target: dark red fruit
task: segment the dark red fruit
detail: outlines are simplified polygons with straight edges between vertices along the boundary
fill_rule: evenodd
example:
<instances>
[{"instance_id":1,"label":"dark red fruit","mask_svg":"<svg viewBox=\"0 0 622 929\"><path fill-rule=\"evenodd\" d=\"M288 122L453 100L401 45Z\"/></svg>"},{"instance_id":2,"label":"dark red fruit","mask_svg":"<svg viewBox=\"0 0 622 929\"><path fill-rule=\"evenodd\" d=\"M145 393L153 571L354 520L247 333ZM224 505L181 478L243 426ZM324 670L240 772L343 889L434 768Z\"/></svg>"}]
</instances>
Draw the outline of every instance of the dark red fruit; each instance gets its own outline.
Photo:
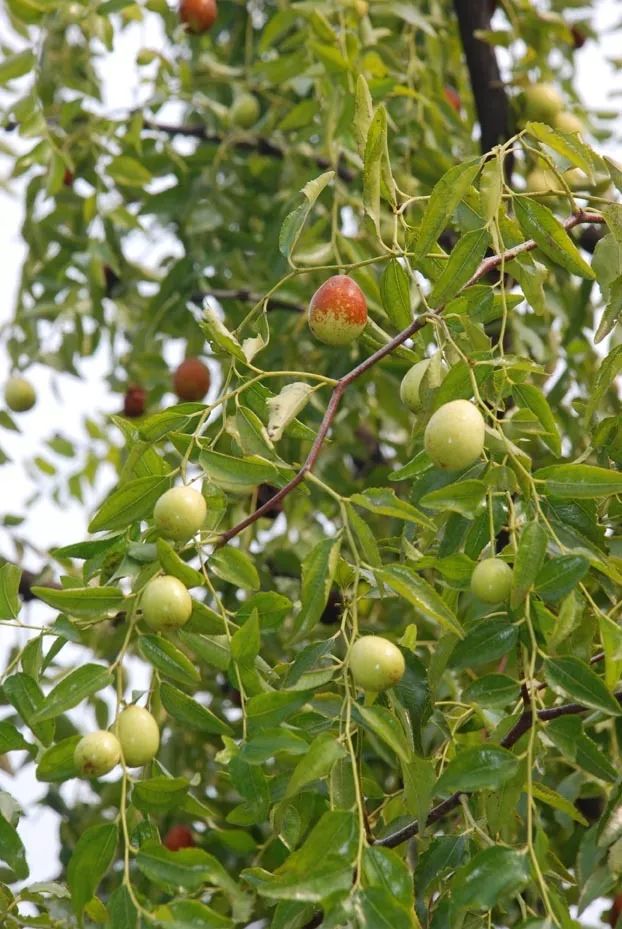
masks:
<instances>
[{"instance_id":1,"label":"dark red fruit","mask_svg":"<svg viewBox=\"0 0 622 929\"><path fill-rule=\"evenodd\" d=\"M177 851L183 848L193 847L195 844L191 830L185 825L178 824L170 828L164 839L164 846L171 851Z\"/></svg>"},{"instance_id":2,"label":"dark red fruit","mask_svg":"<svg viewBox=\"0 0 622 929\"><path fill-rule=\"evenodd\" d=\"M70 169L66 168L64 172L63 179L63 185L70 188L72 187L75 179L75 175Z\"/></svg>"},{"instance_id":3,"label":"dark red fruit","mask_svg":"<svg viewBox=\"0 0 622 929\"><path fill-rule=\"evenodd\" d=\"M270 500L278 492L278 488L268 484L260 484L257 489L257 495L256 508L258 509ZM283 506L281 501L278 502L269 507L263 515L264 518L270 519L274 519L282 512Z\"/></svg>"},{"instance_id":4,"label":"dark red fruit","mask_svg":"<svg viewBox=\"0 0 622 929\"><path fill-rule=\"evenodd\" d=\"M200 34L209 30L216 20L218 13L216 0L181 0L179 11L179 16L182 23L186 26L188 30L196 34Z\"/></svg>"},{"instance_id":5,"label":"dark red fruit","mask_svg":"<svg viewBox=\"0 0 622 929\"><path fill-rule=\"evenodd\" d=\"M443 91L443 95L447 103L454 109L456 113L460 113L462 107L460 94L458 92L454 87L447 85Z\"/></svg>"},{"instance_id":6,"label":"dark red fruit","mask_svg":"<svg viewBox=\"0 0 622 929\"><path fill-rule=\"evenodd\" d=\"M133 418L139 417L143 415L145 409L146 397L146 391L142 388L135 385L128 386L124 399L123 413L126 417Z\"/></svg>"},{"instance_id":7,"label":"dark red fruit","mask_svg":"<svg viewBox=\"0 0 622 929\"><path fill-rule=\"evenodd\" d=\"M607 916L607 921L611 927L615 927L622 912L622 893L618 893L613 899L611 908Z\"/></svg>"},{"instance_id":8,"label":"dark red fruit","mask_svg":"<svg viewBox=\"0 0 622 929\"><path fill-rule=\"evenodd\" d=\"M179 365L173 376L173 388L178 398L183 401L199 401L203 399L209 388L211 380L209 369L198 358L188 358Z\"/></svg>"},{"instance_id":9,"label":"dark red fruit","mask_svg":"<svg viewBox=\"0 0 622 929\"><path fill-rule=\"evenodd\" d=\"M343 611L343 602L339 593L335 591L331 591L328 597L326 606L320 618L320 623L327 625L333 625L341 622Z\"/></svg>"},{"instance_id":10,"label":"dark red fruit","mask_svg":"<svg viewBox=\"0 0 622 929\"><path fill-rule=\"evenodd\" d=\"M581 49L587 40L585 33L577 26L573 25L570 30L571 32L573 43L575 50Z\"/></svg>"},{"instance_id":11,"label":"dark red fruit","mask_svg":"<svg viewBox=\"0 0 622 929\"><path fill-rule=\"evenodd\" d=\"M106 296L111 297L115 289L120 282L120 278L114 270L108 265L104 265L103 270L105 289Z\"/></svg>"}]
</instances>

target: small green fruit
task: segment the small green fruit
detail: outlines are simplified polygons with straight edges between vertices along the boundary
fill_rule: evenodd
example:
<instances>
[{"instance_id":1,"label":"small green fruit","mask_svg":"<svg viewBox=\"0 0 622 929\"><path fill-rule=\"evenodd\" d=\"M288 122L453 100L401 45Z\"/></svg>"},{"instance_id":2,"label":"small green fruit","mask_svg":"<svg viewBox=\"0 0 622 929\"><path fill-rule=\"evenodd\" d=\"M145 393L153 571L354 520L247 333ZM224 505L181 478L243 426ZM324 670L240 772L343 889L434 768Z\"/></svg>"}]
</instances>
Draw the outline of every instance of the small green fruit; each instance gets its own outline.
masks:
<instances>
[{"instance_id":1,"label":"small green fruit","mask_svg":"<svg viewBox=\"0 0 622 929\"><path fill-rule=\"evenodd\" d=\"M250 93L243 93L235 99L230 110L230 118L232 125L241 128L248 129L256 123L260 115L260 105L256 97Z\"/></svg>"},{"instance_id":2,"label":"small green fruit","mask_svg":"<svg viewBox=\"0 0 622 929\"><path fill-rule=\"evenodd\" d=\"M109 772L119 763L121 756L121 746L115 734L102 730L85 735L78 743L74 753L74 763L80 774L86 777L99 777Z\"/></svg>"},{"instance_id":3,"label":"small green fruit","mask_svg":"<svg viewBox=\"0 0 622 929\"><path fill-rule=\"evenodd\" d=\"M20 376L11 376L6 383L4 392L6 404L11 411L18 413L25 412L31 409L35 405L36 399L36 393L34 387L27 379Z\"/></svg>"},{"instance_id":4,"label":"small green fruit","mask_svg":"<svg viewBox=\"0 0 622 929\"><path fill-rule=\"evenodd\" d=\"M384 691L398 683L401 679L405 670L405 662L401 651L391 642L385 638L373 635L359 637L350 650L349 665L355 684L364 690L374 692Z\"/></svg>"},{"instance_id":5,"label":"small green fruit","mask_svg":"<svg viewBox=\"0 0 622 929\"><path fill-rule=\"evenodd\" d=\"M420 388L424 377L428 371L427 383L430 388L434 389L440 386L445 374L442 364L432 364L434 358L426 358L412 366L402 380L400 387L400 400L415 413L419 412L422 408L422 403L420 395Z\"/></svg>"},{"instance_id":6,"label":"small green fruit","mask_svg":"<svg viewBox=\"0 0 622 929\"><path fill-rule=\"evenodd\" d=\"M333 346L341 346L349 344L361 334L367 323L367 306L365 296L357 283L345 275L334 275L317 289L310 301L308 318L309 326L314 336L323 343Z\"/></svg>"},{"instance_id":7,"label":"small green fruit","mask_svg":"<svg viewBox=\"0 0 622 929\"><path fill-rule=\"evenodd\" d=\"M547 123L551 123L563 107L563 100L555 87L548 83L537 83L527 87L524 92L524 113L527 120L539 121Z\"/></svg>"},{"instance_id":8,"label":"small green fruit","mask_svg":"<svg viewBox=\"0 0 622 929\"><path fill-rule=\"evenodd\" d=\"M146 709L136 706L130 706L121 712L115 724L115 731L121 746L123 758L127 766L134 767L146 764L154 758L158 750L160 742L160 735L157 723L153 716Z\"/></svg>"},{"instance_id":9,"label":"small green fruit","mask_svg":"<svg viewBox=\"0 0 622 929\"><path fill-rule=\"evenodd\" d=\"M483 560L477 564L471 577L471 591L477 598L488 604L495 604L506 600L511 590L513 573L509 565L501 559L492 557Z\"/></svg>"},{"instance_id":10,"label":"small green fruit","mask_svg":"<svg viewBox=\"0 0 622 929\"><path fill-rule=\"evenodd\" d=\"M192 599L183 583L175 577L170 575L164 575L153 579L147 584L142 594L141 602L143 617L147 625L155 631L163 631L179 628L186 624L190 617L193 608Z\"/></svg>"},{"instance_id":11,"label":"small green fruit","mask_svg":"<svg viewBox=\"0 0 622 929\"><path fill-rule=\"evenodd\" d=\"M204 523L207 513L207 507L205 499L201 493L187 486L179 486L166 491L157 501L154 508L154 520L156 528L165 536L176 541L185 541L195 535Z\"/></svg>"},{"instance_id":12,"label":"small green fruit","mask_svg":"<svg viewBox=\"0 0 622 929\"><path fill-rule=\"evenodd\" d=\"M460 470L473 464L482 454L485 436L485 424L482 415L474 404L464 399L459 399L444 404L432 415L425 429L424 438L425 450L435 465L446 470Z\"/></svg>"},{"instance_id":13,"label":"small green fruit","mask_svg":"<svg viewBox=\"0 0 622 929\"><path fill-rule=\"evenodd\" d=\"M564 132L581 134L584 130L584 126L582 120L572 112L564 110L562 110L554 116L553 124L554 128L558 129Z\"/></svg>"}]
</instances>

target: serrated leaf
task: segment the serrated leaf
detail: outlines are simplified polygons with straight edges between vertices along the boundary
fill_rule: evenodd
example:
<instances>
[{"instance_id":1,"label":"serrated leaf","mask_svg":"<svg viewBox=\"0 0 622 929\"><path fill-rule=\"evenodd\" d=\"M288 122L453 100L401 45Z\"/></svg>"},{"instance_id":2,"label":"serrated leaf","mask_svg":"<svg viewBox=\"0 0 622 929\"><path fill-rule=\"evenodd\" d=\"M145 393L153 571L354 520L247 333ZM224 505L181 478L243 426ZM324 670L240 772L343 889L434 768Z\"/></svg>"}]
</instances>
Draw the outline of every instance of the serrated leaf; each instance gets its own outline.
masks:
<instances>
[{"instance_id":1,"label":"serrated leaf","mask_svg":"<svg viewBox=\"0 0 622 929\"><path fill-rule=\"evenodd\" d=\"M334 734L328 733L320 733L309 746L304 758L296 765L287 785L285 796L290 797L295 795L307 784L327 776L335 762L346 755L345 748L337 740Z\"/></svg>"},{"instance_id":2,"label":"serrated leaf","mask_svg":"<svg viewBox=\"0 0 622 929\"><path fill-rule=\"evenodd\" d=\"M408 566L401 564L394 564L377 571L377 576L397 593L410 603L429 621L435 622L462 638L463 633L459 621L451 609L429 583Z\"/></svg>"},{"instance_id":3,"label":"serrated leaf","mask_svg":"<svg viewBox=\"0 0 622 929\"><path fill-rule=\"evenodd\" d=\"M529 197L521 197L514 200L515 211L519 223L525 234L536 242L540 250L552 261L574 274L590 279L595 279L594 272L582 257L579 251L566 231L551 211L543 204Z\"/></svg>"},{"instance_id":4,"label":"serrated leaf","mask_svg":"<svg viewBox=\"0 0 622 929\"><path fill-rule=\"evenodd\" d=\"M92 898L99 883L113 861L117 842L117 825L112 823L100 823L86 829L79 837L67 867L67 880L70 891L74 912L80 918L86 906Z\"/></svg>"},{"instance_id":5,"label":"serrated leaf","mask_svg":"<svg viewBox=\"0 0 622 929\"><path fill-rule=\"evenodd\" d=\"M497 790L514 777L518 771L519 761L511 752L498 746L486 745L461 749L454 759L450 761L444 770L436 785L436 792L443 794L458 791L471 791L483 789Z\"/></svg>"},{"instance_id":6,"label":"serrated leaf","mask_svg":"<svg viewBox=\"0 0 622 929\"><path fill-rule=\"evenodd\" d=\"M618 323L622 314L622 275L611 283L608 293L608 297L607 304L601 318L597 329L594 338L596 344L600 343L615 327Z\"/></svg>"},{"instance_id":7,"label":"serrated leaf","mask_svg":"<svg viewBox=\"0 0 622 929\"><path fill-rule=\"evenodd\" d=\"M396 259L391 259L387 265L383 273L380 286L382 302L388 317L395 327L399 330L406 328L411 322L413 317L412 304L410 293L410 278L401 263Z\"/></svg>"},{"instance_id":8,"label":"serrated leaf","mask_svg":"<svg viewBox=\"0 0 622 929\"><path fill-rule=\"evenodd\" d=\"M113 683L113 678L107 666L92 664L86 664L75 669L65 676L48 694L42 707L33 714L32 720L35 724L53 719L82 702L83 700Z\"/></svg>"},{"instance_id":9,"label":"serrated leaf","mask_svg":"<svg viewBox=\"0 0 622 929\"><path fill-rule=\"evenodd\" d=\"M535 583L536 578L543 564L546 552L547 542L547 532L539 522L533 521L524 527L521 534L513 568L511 597L510 601L513 608L523 602Z\"/></svg>"},{"instance_id":10,"label":"serrated leaf","mask_svg":"<svg viewBox=\"0 0 622 929\"><path fill-rule=\"evenodd\" d=\"M369 730L390 748L400 759L406 763L410 761L412 753L400 722L393 713L384 707L378 706L368 707L357 705L353 707L354 718L365 728Z\"/></svg>"},{"instance_id":11,"label":"serrated leaf","mask_svg":"<svg viewBox=\"0 0 622 929\"><path fill-rule=\"evenodd\" d=\"M333 538L327 538L318 543L305 558L302 565L301 598L301 605L300 610L294 619L293 630L294 635L299 638L306 634L317 623L325 608L337 565L340 546L340 536Z\"/></svg>"},{"instance_id":12,"label":"serrated leaf","mask_svg":"<svg viewBox=\"0 0 622 929\"><path fill-rule=\"evenodd\" d=\"M229 546L215 551L209 558L208 567L219 578L242 589L257 590L260 585L259 575L251 556L246 552L240 549Z\"/></svg>"},{"instance_id":13,"label":"serrated leaf","mask_svg":"<svg viewBox=\"0 0 622 929\"><path fill-rule=\"evenodd\" d=\"M277 442L282 438L285 428L296 418L298 414L306 405L314 390L312 386L303 382L294 382L286 385L276 396L267 399L266 403L269 410L269 418L267 428L267 433L271 441Z\"/></svg>"},{"instance_id":14,"label":"serrated leaf","mask_svg":"<svg viewBox=\"0 0 622 929\"><path fill-rule=\"evenodd\" d=\"M22 574L22 570L15 565L7 562L0 567L0 619L13 619L17 618L20 609L19 592L19 586Z\"/></svg>"},{"instance_id":15,"label":"serrated leaf","mask_svg":"<svg viewBox=\"0 0 622 929\"><path fill-rule=\"evenodd\" d=\"M544 664L544 676L550 687L559 693L560 691L580 703L601 711L609 715L622 715L622 710L619 703L606 687L604 683L589 666L577 658L569 656L555 659L547 659Z\"/></svg>"},{"instance_id":16,"label":"serrated leaf","mask_svg":"<svg viewBox=\"0 0 622 929\"><path fill-rule=\"evenodd\" d=\"M160 687L160 697L165 710L175 719L179 721L182 725L205 733L221 735L232 735L233 731L227 723L220 720L211 710L168 683L163 681Z\"/></svg>"},{"instance_id":17,"label":"serrated leaf","mask_svg":"<svg viewBox=\"0 0 622 929\"><path fill-rule=\"evenodd\" d=\"M93 587L57 589L36 586L31 589L36 597L55 609L73 616L91 618L95 616L105 616L113 612L117 613L126 600L124 593L117 587Z\"/></svg>"},{"instance_id":18,"label":"serrated leaf","mask_svg":"<svg viewBox=\"0 0 622 929\"><path fill-rule=\"evenodd\" d=\"M519 405L530 410L537 418L545 431L542 439L555 455L559 456L561 452L561 441L556 422L549 404L543 393L535 386L528 384L518 384L513 386L512 392Z\"/></svg>"},{"instance_id":19,"label":"serrated leaf","mask_svg":"<svg viewBox=\"0 0 622 929\"><path fill-rule=\"evenodd\" d=\"M452 297L456 295L461 288L471 277L479 265L487 249L490 237L486 227L467 232L461 236L451 253L442 273L434 285L427 299L431 307L438 307L444 304Z\"/></svg>"},{"instance_id":20,"label":"serrated leaf","mask_svg":"<svg viewBox=\"0 0 622 929\"><path fill-rule=\"evenodd\" d=\"M227 355L235 358L241 361L246 362L246 357L242 347L235 336L226 327L214 309L212 309L207 301L204 302L203 317L200 324L209 342L215 350L219 349Z\"/></svg>"},{"instance_id":21,"label":"serrated leaf","mask_svg":"<svg viewBox=\"0 0 622 929\"><path fill-rule=\"evenodd\" d=\"M359 155L363 158L369 129L373 116L373 103L367 82L363 74L359 74L357 78L355 100L355 109L353 126L356 138Z\"/></svg>"},{"instance_id":22,"label":"serrated leaf","mask_svg":"<svg viewBox=\"0 0 622 929\"><path fill-rule=\"evenodd\" d=\"M493 846L480 851L465 865L457 871L450 884L453 899L456 907L481 910L494 907L502 898L520 891L530 880L530 868L527 854L504 846Z\"/></svg>"},{"instance_id":23,"label":"serrated leaf","mask_svg":"<svg viewBox=\"0 0 622 929\"><path fill-rule=\"evenodd\" d=\"M138 639L138 648L142 655L154 668L167 677L185 684L192 683L197 684L201 678L197 669L185 655L169 641L159 636L142 634Z\"/></svg>"},{"instance_id":24,"label":"serrated leaf","mask_svg":"<svg viewBox=\"0 0 622 929\"><path fill-rule=\"evenodd\" d=\"M571 499L588 499L618 494L622 493L622 472L612 470L596 466L581 464L562 464L543 468L536 471L533 476L537 481L542 482L541 492L548 496Z\"/></svg>"},{"instance_id":25,"label":"serrated leaf","mask_svg":"<svg viewBox=\"0 0 622 929\"><path fill-rule=\"evenodd\" d=\"M396 492L389 488L368 488L362 493L352 494L350 502L378 515L384 515L415 523L432 530L437 530L434 522L427 516L411 504L397 497Z\"/></svg>"},{"instance_id":26,"label":"serrated leaf","mask_svg":"<svg viewBox=\"0 0 622 929\"><path fill-rule=\"evenodd\" d=\"M453 212L475 178L480 168L480 158L450 168L437 183L432 192L418 232L415 249L416 260L423 259L434 244L445 227Z\"/></svg>"},{"instance_id":27,"label":"serrated leaf","mask_svg":"<svg viewBox=\"0 0 622 929\"><path fill-rule=\"evenodd\" d=\"M105 530L124 529L139 519L148 518L152 516L154 505L159 498L170 486L170 480L168 476L151 475L131 480L119 487L111 493L97 511L89 525L89 533Z\"/></svg>"},{"instance_id":28,"label":"serrated leaf","mask_svg":"<svg viewBox=\"0 0 622 929\"><path fill-rule=\"evenodd\" d=\"M301 191L306 200L287 216L282 224L279 236L279 250L288 259L294 250L310 211L321 192L334 178L335 172L331 170L324 173L304 186Z\"/></svg>"},{"instance_id":29,"label":"serrated leaf","mask_svg":"<svg viewBox=\"0 0 622 929\"><path fill-rule=\"evenodd\" d=\"M204 585L204 578L201 573L183 561L171 545L165 539L158 539L156 543L158 559L164 573L178 578L188 588L198 587Z\"/></svg>"}]
</instances>

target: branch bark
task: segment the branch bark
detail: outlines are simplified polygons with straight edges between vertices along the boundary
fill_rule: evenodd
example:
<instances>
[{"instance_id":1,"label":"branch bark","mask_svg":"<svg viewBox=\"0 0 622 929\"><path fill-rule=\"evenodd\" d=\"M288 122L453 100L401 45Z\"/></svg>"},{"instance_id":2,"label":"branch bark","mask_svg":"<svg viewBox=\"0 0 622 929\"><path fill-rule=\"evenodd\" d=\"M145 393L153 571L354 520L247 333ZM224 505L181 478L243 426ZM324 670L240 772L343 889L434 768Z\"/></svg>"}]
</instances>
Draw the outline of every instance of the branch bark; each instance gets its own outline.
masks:
<instances>
[{"instance_id":1,"label":"branch bark","mask_svg":"<svg viewBox=\"0 0 622 929\"><path fill-rule=\"evenodd\" d=\"M215 547L221 547L264 515L276 504L280 502L291 493L314 468L330 428L337 414L342 396L350 385L409 338L425 327L433 316L442 314L444 307L439 307L433 314L419 317L387 343L341 378L333 389L327 408L308 456L298 472L281 490L252 513L228 530L220 534ZM537 248L537 243L531 239L509 249L502 254L488 257L483 260L474 274L463 286L458 293L462 293L467 288L477 282L489 272L503 263L507 263L519 255ZM564 221L563 226L567 231L579 225L588 223L601 224L605 222L604 217L585 210L580 210Z\"/></svg>"},{"instance_id":2,"label":"branch bark","mask_svg":"<svg viewBox=\"0 0 622 929\"><path fill-rule=\"evenodd\" d=\"M476 37L475 33L479 30L490 30L491 10L490 0L454 0L454 8L457 18L481 131L481 150L485 153L490 151L494 146L506 142L510 137L510 111L507 97L500 73L494 48ZM508 181L512 173L513 157L510 152L504 161Z\"/></svg>"}]
</instances>

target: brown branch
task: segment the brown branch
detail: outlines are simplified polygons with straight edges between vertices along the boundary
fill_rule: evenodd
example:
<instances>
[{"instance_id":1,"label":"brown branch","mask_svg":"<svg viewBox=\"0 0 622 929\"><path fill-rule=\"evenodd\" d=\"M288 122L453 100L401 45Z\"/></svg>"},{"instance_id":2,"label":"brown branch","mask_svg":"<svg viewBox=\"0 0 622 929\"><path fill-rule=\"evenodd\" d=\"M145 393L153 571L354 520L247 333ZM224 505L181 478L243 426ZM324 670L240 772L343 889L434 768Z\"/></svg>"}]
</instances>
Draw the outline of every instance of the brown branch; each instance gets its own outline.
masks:
<instances>
[{"instance_id":1,"label":"brown branch","mask_svg":"<svg viewBox=\"0 0 622 929\"><path fill-rule=\"evenodd\" d=\"M480 143L482 152L487 153L496 145L506 142L511 135L510 126L510 107L501 77L494 47L476 37L475 33L480 30L489 30L492 8L492 4L483 0L454 0L454 8L457 18L481 131ZM513 157L510 152L504 161L507 179L511 177L513 162Z\"/></svg>"},{"instance_id":2,"label":"brown branch","mask_svg":"<svg viewBox=\"0 0 622 929\"><path fill-rule=\"evenodd\" d=\"M244 288L235 289L211 288L202 293L193 294L190 298L191 302L201 306L204 299L211 296L220 301L238 301L251 303L256 305L261 303L266 299L262 294L256 293ZM267 310L275 310L279 309L299 313L305 313L305 306L287 299L271 296L267 300Z\"/></svg>"},{"instance_id":3,"label":"brown branch","mask_svg":"<svg viewBox=\"0 0 622 929\"><path fill-rule=\"evenodd\" d=\"M252 151L284 161L290 156L290 152L265 137L228 138L218 133L208 131L205 126L163 123L145 118L143 122L144 128L150 131L163 133L172 136L179 135L190 138L195 138L202 142L218 145L225 143L240 151ZM323 170L335 170L338 177L347 183L352 182L355 177L355 173L340 161L336 167L326 158L322 156L313 156L312 161Z\"/></svg>"},{"instance_id":4,"label":"brown branch","mask_svg":"<svg viewBox=\"0 0 622 929\"><path fill-rule=\"evenodd\" d=\"M336 416L342 396L350 385L427 324L434 315L439 315L444 311L444 307L440 307L427 316L419 317L391 340L337 381L316 437L305 461L295 476L269 500L245 518L228 530L220 534L216 546L221 547L268 512L275 504L279 503L293 491L314 468L329 430ZM458 294L478 281L494 268L536 248L538 244L532 239L506 250L503 254L489 257L483 260L474 274L459 290ZM564 221L563 226L567 231L580 224L591 223L601 224L605 222L604 217L584 210L580 210Z\"/></svg>"},{"instance_id":5,"label":"brown branch","mask_svg":"<svg viewBox=\"0 0 622 929\"><path fill-rule=\"evenodd\" d=\"M526 710L521 715L513 727L500 743L501 747L508 749L515 745L519 740L533 726L533 718L531 710ZM390 835L376 840L373 845L394 848L418 834L420 827L418 821L413 821ZM434 824L458 806L462 796L470 796L467 791L457 791L432 809L426 820L426 826ZM536 715L540 722L545 722L565 716L587 712L591 708L575 703L539 710ZM617 700L622 703L622 691L614 695Z\"/></svg>"}]
</instances>

